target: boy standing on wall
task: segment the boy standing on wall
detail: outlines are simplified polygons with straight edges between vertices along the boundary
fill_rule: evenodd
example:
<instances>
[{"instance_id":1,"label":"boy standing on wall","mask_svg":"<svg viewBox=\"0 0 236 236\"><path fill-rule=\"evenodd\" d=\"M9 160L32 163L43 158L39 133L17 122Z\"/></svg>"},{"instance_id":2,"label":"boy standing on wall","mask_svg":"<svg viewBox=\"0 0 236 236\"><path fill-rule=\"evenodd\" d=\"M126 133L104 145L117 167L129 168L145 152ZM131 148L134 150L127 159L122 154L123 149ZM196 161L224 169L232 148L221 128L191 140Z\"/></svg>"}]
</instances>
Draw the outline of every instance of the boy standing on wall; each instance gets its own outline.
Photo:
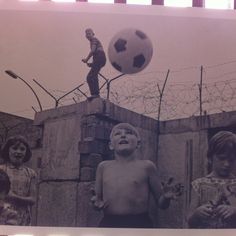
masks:
<instances>
[{"instance_id":1,"label":"boy standing on wall","mask_svg":"<svg viewBox=\"0 0 236 236\"><path fill-rule=\"evenodd\" d=\"M139 148L141 140L138 132L132 125L125 123L120 123L113 128L110 137L110 149L114 151L115 159L111 161L104 161L99 164L96 176L95 191L96 195L91 199L94 205L94 207L104 212L104 216L99 225L100 227L131 228L152 228L153 225L148 213L150 194L153 194L160 208L165 209L169 207L171 200L177 197L181 192L181 186L180 184L173 186L170 182L162 186L163 194L160 193L160 180L157 173L157 169L153 162L149 160L141 160L136 158L136 150Z\"/></svg>"},{"instance_id":2,"label":"boy standing on wall","mask_svg":"<svg viewBox=\"0 0 236 236\"><path fill-rule=\"evenodd\" d=\"M94 33L92 29L89 28L85 30L86 37L90 43L90 51L87 57L81 60L85 63L91 68L87 76L87 81L91 95L90 99L94 98L99 97L99 87L98 76L99 72L101 69L106 63L106 58L105 53L103 49L103 47L100 41L96 38ZM93 60L92 63L88 63L88 62L92 56Z\"/></svg>"}]
</instances>

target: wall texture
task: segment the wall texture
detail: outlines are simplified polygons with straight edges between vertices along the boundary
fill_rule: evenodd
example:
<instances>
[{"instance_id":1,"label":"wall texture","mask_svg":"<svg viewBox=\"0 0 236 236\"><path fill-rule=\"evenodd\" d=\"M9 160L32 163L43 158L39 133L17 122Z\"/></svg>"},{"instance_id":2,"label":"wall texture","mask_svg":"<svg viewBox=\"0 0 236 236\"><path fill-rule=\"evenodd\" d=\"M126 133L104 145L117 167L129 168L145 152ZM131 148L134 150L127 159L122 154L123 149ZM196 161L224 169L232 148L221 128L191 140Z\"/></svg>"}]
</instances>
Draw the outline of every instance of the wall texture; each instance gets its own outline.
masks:
<instances>
[{"instance_id":1,"label":"wall texture","mask_svg":"<svg viewBox=\"0 0 236 236\"><path fill-rule=\"evenodd\" d=\"M139 158L152 160L158 167L161 181L165 181L170 177L174 177L176 181L183 183L185 187L184 194L166 210L158 210L153 201L150 207L150 213L157 227L168 228L179 228L186 227L186 216L191 196L191 180L206 174L206 156L208 139L211 134L221 129L235 130L236 112L224 113L201 117L193 117L186 119L164 121L160 123L159 149L157 145L157 121L117 106L106 100L96 99L91 102L86 101L81 103L49 110L36 114L34 125L40 127L42 136L42 147L36 150L41 159L39 167L40 173L39 189L36 219L38 226L67 226L92 227L98 224L101 214L93 210L90 203L91 193L94 184L96 168L100 161L111 159L112 155L108 147L110 131L115 124L121 122L128 122L137 127L141 134L142 142Z\"/></svg>"},{"instance_id":2,"label":"wall texture","mask_svg":"<svg viewBox=\"0 0 236 236\"><path fill-rule=\"evenodd\" d=\"M153 200L150 206L150 214L154 221L156 227L167 228L186 228L186 217L191 197L191 181L207 173L206 164L206 156L208 140L215 133L220 130L227 130L236 131L236 112L223 113L200 117L193 117L185 119L162 121L160 125L159 145L157 145L157 121L122 108L102 99L96 99L91 102L86 101L81 103L44 111L36 114L34 121L4 113L0 115L1 127L1 135L2 139L14 134L21 134L26 136L30 143L34 156L28 164L37 171L39 178L37 202L33 209L33 225L50 226L92 227L97 225L102 215L92 209L90 202L91 190L94 185L96 166L103 160L113 159L112 154L108 147L110 131L114 125L120 122L127 122L137 127L141 134L142 144L138 155L140 159L150 159L157 165L161 181L165 181L170 177L174 177L176 181L181 182L185 186L184 193L177 201L173 202L170 208L166 210L158 210Z\"/></svg>"}]
</instances>

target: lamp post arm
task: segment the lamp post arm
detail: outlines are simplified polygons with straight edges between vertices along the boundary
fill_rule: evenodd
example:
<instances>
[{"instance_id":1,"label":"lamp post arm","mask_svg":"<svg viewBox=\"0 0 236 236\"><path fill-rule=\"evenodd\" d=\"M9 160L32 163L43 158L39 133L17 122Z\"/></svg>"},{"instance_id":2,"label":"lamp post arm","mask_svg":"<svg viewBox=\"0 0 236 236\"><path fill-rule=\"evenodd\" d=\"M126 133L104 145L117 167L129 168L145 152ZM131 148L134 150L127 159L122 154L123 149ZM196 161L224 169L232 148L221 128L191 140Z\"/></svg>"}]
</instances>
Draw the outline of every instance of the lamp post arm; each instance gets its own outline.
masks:
<instances>
[{"instance_id":1,"label":"lamp post arm","mask_svg":"<svg viewBox=\"0 0 236 236\"><path fill-rule=\"evenodd\" d=\"M31 84L29 84L22 78L18 76L17 77L29 87L35 96L37 100L40 110L41 112L43 110L42 107L41 103L36 93L32 87L29 85Z\"/></svg>"},{"instance_id":2,"label":"lamp post arm","mask_svg":"<svg viewBox=\"0 0 236 236\"><path fill-rule=\"evenodd\" d=\"M33 93L37 100L40 110L40 111L44 110L42 108L42 106L38 97L36 93L32 87L22 78L13 72L14 71L9 70L5 70L5 73L9 75L11 77L15 79L18 79L19 78L22 82L26 84L26 86L30 88L30 89Z\"/></svg>"}]
</instances>

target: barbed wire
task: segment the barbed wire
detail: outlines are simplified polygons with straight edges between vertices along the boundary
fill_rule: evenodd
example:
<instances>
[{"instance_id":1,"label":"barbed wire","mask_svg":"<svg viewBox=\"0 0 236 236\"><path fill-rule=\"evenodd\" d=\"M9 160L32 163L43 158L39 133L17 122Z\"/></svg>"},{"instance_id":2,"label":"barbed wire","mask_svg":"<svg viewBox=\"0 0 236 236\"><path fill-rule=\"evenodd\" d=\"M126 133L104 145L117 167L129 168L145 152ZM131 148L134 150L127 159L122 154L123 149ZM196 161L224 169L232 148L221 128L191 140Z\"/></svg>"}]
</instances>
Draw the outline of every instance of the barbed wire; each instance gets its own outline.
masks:
<instances>
[{"instance_id":1,"label":"barbed wire","mask_svg":"<svg viewBox=\"0 0 236 236\"><path fill-rule=\"evenodd\" d=\"M202 94L201 100L199 91L200 87L200 66L192 66L181 68L177 70L170 70L170 77L165 88L162 101L162 108L160 116L161 120L165 120L182 118L200 115L200 99L202 102L201 106L204 114L209 114L236 110L236 70L234 70L236 63L235 59L230 61L202 67L203 79L201 90ZM122 81L118 80L111 83L110 100L114 103L118 105L142 114L156 118L158 117L158 111L160 99L160 89L163 85L166 72L158 70L130 75L125 75ZM89 96L88 87L83 88L83 95L79 90L60 100L59 106L64 106L74 103L78 103L86 99L85 95ZM55 97L59 97L67 92L56 88L49 90ZM100 92L103 98L107 97L107 90L105 85ZM31 110L25 110L16 112L20 113L27 112Z\"/></svg>"},{"instance_id":2,"label":"barbed wire","mask_svg":"<svg viewBox=\"0 0 236 236\"><path fill-rule=\"evenodd\" d=\"M127 86L119 88L113 88L111 95L111 101L117 104L142 114L157 118L158 112L160 93L157 85L161 86L161 82L154 79L148 83L143 83L135 81L130 82ZM160 116L161 120L166 120L190 117L200 115L200 104L199 83L178 83L168 82L164 94L162 104L162 110ZM236 76L235 79L231 79L222 81L215 81L215 82L203 80L202 89L202 107L204 114L208 114L224 112L236 110Z\"/></svg>"}]
</instances>

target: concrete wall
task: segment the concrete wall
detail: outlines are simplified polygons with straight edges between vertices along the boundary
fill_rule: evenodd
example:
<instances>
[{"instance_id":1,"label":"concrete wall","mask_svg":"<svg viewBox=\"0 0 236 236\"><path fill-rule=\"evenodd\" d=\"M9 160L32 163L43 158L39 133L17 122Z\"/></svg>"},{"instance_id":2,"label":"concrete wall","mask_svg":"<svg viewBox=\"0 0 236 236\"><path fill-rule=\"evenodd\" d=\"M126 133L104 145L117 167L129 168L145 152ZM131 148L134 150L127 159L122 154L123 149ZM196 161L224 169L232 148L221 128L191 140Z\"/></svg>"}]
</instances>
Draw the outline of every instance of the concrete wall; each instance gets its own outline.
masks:
<instances>
[{"instance_id":1,"label":"concrete wall","mask_svg":"<svg viewBox=\"0 0 236 236\"><path fill-rule=\"evenodd\" d=\"M235 132L236 128L236 112L230 112L226 113L222 113L200 117L194 117L183 119L161 122L160 133L160 138L158 154L158 163L161 179L166 180L169 176L173 176L178 181L182 182L185 187L184 194L178 201L174 202L168 210L164 211L159 211L158 217L160 226L166 228L177 228L186 227L186 217L191 197L191 182L195 179L206 174L207 174L207 150L209 137L216 132L220 130L230 130Z\"/></svg>"},{"instance_id":2,"label":"concrete wall","mask_svg":"<svg viewBox=\"0 0 236 236\"><path fill-rule=\"evenodd\" d=\"M206 163L206 156L208 140L214 133L220 130L227 130L236 131L236 112L230 112L201 117L193 117L185 119L162 121L160 125L159 148L157 150L157 121L117 106L103 99L96 99L91 102L86 101L81 103L41 112L36 114L34 124L29 120L3 113L1 117L9 127L18 127L10 130L8 134L18 133L25 135L28 139L32 148L33 156L29 165L37 171L39 176L38 195L38 200L33 210L33 225L46 226L67 226L92 227L97 225L102 215L94 211L90 205L91 189L94 185L96 167L100 161L113 158L108 146L110 131L115 124L121 122L128 122L137 127L141 134L142 143L139 155L139 159L150 159L157 164L161 181L165 181L170 177L174 177L176 181L183 183L185 187L184 194L166 210L158 210L153 201L150 207L150 213L156 227L167 228L179 228L186 227L186 215L191 197L191 180L207 174ZM6 134L4 129L1 129L1 135Z\"/></svg>"},{"instance_id":3,"label":"concrete wall","mask_svg":"<svg viewBox=\"0 0 236 236\"><path fill-rule=\"evenodd\" d=\"M39 151L42 156L37 210L37 225L42 226L96 226L101 216L93 210L90 203L91 193L91 189L94 183L96 168L99 162L105 159L111 159L112 155L108 147L109 137L110 132L113 126L120 122L129 122L139 129L143 141L139 157L141 159L149 159L156 162L156 155L157 151L156 142L156 121L152 119L127 110L102 99L96 99L91 102L86 101L81 103L56 109L48 110L35 115L34 125L42 127L42 146Z\"/></svg>"},{"instance_id":4,"label":"concrete wall","mask_svg":"<svg viewBox=\"0 0 236 236\"><path fill-rule=\"evenodd\" d=\"M157 121L117 106L103 99L96 99L91 102L86 101L81 103L37 113L33 124L42 128L42 147L37 151L41 156L39 192L37 210L37 226L68 226L91 227L97 225L101 215L93 210L90 204L91 190L94 184L96 167L100 161L112 158L112 154L108 149L109 135L112 128L117 122L129 122L138 128L141 134L142 142L139 158L152 160L157 164L162 182L170 177L174 177L176 181L183 183L185 187L183 196L173 203L168 210L158 210L153 202L149 210L157 228L179 228L186 227L186 215L191 197L191 180L206 174L206 154L209 134L221 129L235 130L236 112L218 114L209 116L199 117L161 122L160 127L159 148L157 153Z\"/></svg>"}]
</instances>

